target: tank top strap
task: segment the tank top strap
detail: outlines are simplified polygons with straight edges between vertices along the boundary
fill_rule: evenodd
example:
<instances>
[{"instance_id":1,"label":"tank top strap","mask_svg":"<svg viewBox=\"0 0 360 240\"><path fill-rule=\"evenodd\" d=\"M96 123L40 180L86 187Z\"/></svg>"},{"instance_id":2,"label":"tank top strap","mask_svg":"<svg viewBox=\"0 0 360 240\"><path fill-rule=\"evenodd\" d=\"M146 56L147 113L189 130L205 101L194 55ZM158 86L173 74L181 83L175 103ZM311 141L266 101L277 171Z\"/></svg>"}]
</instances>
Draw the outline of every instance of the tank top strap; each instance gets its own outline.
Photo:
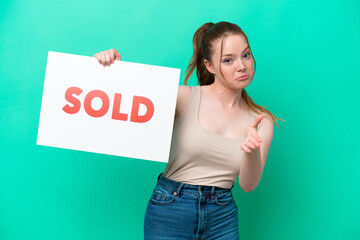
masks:
<instances>
[{"instance_id":1,"label":"tank top strap","mask_svg":"<svg viewBox=\"0 0 360 240\"><path fill-rule=\"evenodd\" d=\"M191 93L188 101L183 111L179 117L179 119L175 125L176 126L180 125L182 121L186 118L192 118L194 121L194 116L196 120L199 107L200 97L200 86L194 86L192 87L191 88Z\"/></svg>"},{"instance_id":2,"label":"tank top strap","mask_svg":"<svg viewBox=\"0 0 360 240\"><path fill-rule=\"evenodd\" d=\"M249 120L248 125L252 123L254 121L255 117L254 118L253 114L251 110L249 113Z\"/></svg>"},{"instance_id":3,"label":"tank top strap","mask_svg":"<svg viewBox=\"0 0 360 240\"><path fill-rule=\"evenodd\" d=\"M193 88L193 100L192 102L194 109L193 109L196 115L196 117L198 116L200 105L201 95L201 91L200 86L196 86L194 87Z\"/></svg>"},{"instance_id":4,"label":"tank top strap","mask_svg":"<svg viewBox=\"0 0 360 240\"><path fill-rule=\"evenodd\" d=\"M187 116L190 117L194 122L198 121L198 115L200 106L201 92L200 86L193 86L192 89L191 95L188 106L188 111L186 114L191 116Z\"/></svg>"}]
</instances>

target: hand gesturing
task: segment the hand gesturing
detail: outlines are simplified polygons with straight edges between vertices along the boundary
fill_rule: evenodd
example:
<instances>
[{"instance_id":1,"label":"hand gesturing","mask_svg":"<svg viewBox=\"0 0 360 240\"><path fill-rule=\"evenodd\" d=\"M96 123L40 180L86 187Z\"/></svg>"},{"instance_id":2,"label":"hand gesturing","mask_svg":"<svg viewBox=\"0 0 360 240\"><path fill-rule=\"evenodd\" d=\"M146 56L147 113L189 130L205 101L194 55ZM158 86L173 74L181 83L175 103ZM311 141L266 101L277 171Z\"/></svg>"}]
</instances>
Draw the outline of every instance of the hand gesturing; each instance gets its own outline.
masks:
<instances>
[{"instance_id":1,"label":"hand gesturing","mask_svg":"<svg viewBox=\"0 0 360 240\"><path fill-rule=\"evenodd\" d=\"M262 140L257 132L257 127L260 122L264 117L264 115L263 114L259 114L249 126L246 130L245 133L245 137L243 142L241 145L241 149L246 152L248 153L252 153L250 149L255 149L260 147L260 142L261 144Z\"/></svg>"}]
</instances>

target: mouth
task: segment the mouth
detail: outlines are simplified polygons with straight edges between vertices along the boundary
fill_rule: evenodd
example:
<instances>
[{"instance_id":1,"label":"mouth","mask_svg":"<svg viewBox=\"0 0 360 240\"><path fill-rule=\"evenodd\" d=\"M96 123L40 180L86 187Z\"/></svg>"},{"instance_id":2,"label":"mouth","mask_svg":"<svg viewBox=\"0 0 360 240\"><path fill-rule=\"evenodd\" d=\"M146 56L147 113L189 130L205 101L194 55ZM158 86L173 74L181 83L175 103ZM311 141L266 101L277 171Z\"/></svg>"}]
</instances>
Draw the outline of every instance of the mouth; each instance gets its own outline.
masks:
<instances>
[{"instance_id":1,"label":"mouth","mask_svg":"<svg viewBox=\"0 0 360 240\"><path fill-rule=\"evenodd\" d=\"M244 80L249 78L249 75L242 75L244 76L237 77L236 80Z\"/></svg>"}]
</instances>

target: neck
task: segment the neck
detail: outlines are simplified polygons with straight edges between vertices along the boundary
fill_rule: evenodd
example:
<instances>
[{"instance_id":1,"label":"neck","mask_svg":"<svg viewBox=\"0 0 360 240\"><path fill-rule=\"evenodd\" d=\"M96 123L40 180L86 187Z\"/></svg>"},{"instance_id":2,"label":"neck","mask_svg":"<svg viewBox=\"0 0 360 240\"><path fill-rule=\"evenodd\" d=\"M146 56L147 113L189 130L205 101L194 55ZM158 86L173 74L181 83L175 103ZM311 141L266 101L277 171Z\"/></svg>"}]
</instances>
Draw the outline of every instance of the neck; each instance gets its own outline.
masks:
<instances>
[{"instance_id":1,"label":"neck","mask_svg":"<svg viewBox=\"0 0 360 240\"><path fill-rule=\"evenodd\" d=\"M209 91L227 108L229 109L234 108L238 108L238 107L242 108L245 104L243 99L242 98L242 89L238 89L234 90L235 89L230 89L223 85L218 83L215 81L214 83L208 86Z\"/></svg>"}]
</instances>

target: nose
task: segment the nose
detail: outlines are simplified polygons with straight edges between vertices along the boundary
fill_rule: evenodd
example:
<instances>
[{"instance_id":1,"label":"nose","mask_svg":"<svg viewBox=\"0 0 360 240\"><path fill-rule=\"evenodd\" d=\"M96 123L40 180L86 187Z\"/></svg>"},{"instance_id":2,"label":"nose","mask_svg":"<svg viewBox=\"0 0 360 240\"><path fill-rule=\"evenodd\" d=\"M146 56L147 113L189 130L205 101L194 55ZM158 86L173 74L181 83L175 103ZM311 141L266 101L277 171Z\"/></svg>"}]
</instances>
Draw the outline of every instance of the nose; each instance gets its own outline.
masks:
<instances>
[{"instance_id":1,"label":"nose","mask_svg":"<svg viewBox=\"0 0 360 240\"><path fill-rule=\"evenodd\" d=\"M238 64L237 65L237 69L238 71L242 71L245 70L246 67L244 63L240 58L237 62Z\"/></svg>"}]
</instances>

